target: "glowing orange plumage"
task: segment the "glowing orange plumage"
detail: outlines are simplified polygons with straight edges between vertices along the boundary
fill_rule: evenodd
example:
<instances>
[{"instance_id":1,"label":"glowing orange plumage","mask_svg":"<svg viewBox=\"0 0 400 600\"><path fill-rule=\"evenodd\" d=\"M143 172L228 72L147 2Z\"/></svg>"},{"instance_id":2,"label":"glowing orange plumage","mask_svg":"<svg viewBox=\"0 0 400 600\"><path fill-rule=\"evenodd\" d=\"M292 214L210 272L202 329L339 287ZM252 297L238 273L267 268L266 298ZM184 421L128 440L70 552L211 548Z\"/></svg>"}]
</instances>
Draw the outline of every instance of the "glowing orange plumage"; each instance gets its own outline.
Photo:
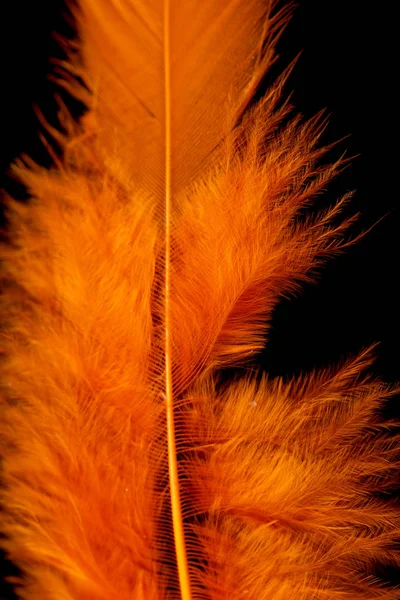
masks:
<instances>
[{"instance_id":1,"label":"glowing orange plumage","mask_svg":"<svg viewBox=\"0 0 400 600\"><path fill-rule=\"evenodd\" d=\"M274 60L274 46L289 10L275 11L272 0L81 0L75 14L81 30L80 55L60 64L60 84L89 106L89 112L78 126L65 111L62 116L65 133L51 131L63 148L64 158L48 171L25 159L13 168L33 196L27 207L8 199L12 244L2 246L4 293L1 306L5 325L1 340L4 357L1 413L4 547L24 574L16 585L20 598L32 600L232 599L279 600L396 600L400 593L372 576L375 562L398 561L399 510L377 493L392 485L399 459L398 440L378 414L383 401L394 392L362 372L372 359L369 350L341 366L288 383L250 375L222 385L217 370L247 360L264 345L271 312L280 296L298 287L323 258L345 246L342 234L351 222L335 223L346 198L311 219L295 218L339 170L342 163L322 167L318 162L325 150L316 146L323 126L319 118L303 124L280 99L286 74L257 102L253 102L259 83Z\"/></svg>"}]
</instances>

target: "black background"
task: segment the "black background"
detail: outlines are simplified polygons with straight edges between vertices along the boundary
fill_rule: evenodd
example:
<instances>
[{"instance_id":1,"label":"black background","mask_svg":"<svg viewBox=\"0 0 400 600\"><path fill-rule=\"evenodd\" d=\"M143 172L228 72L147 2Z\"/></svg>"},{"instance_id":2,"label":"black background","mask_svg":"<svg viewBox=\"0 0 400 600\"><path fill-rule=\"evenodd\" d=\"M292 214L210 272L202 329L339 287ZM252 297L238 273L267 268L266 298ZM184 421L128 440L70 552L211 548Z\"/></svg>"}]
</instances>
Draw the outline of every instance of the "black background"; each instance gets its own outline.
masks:
<instances>
[{"instance_id":1,"label":"black background","mask_svg":"<svg viewBox=\"0 0 400 600\"><path fill-rule=\"evenodd\" d=\"M397 183L399 154L397 130L397 53L394 8L397 4L390 0L381 1L378 6L359 0L299 0L295 13L277 48L281 57L278 68L282 69L302 50L301 56L287 86L296 109L308 118L325 107L331 116L324 140L330 142L349 136L339 144L336 156L346 150L349 155L359 155L346 170L331 186L321 201L322 206L348 190L357 190L350 211L363 213L354 231L366 229L384 217L363 240L327 265L321 272L315 284L306 286L302 294L282 301L276 309L267 347L259 361L271 375L288 376L336 361L374 342L380 342L374 371L390 383L400 379L397 344L400 334L398 303L399 216ZM53 97L55 86L46 78L51 69L49 57L61 54L51 34L56 30L70 36L71 28L63 23L62 14L66 7L58 0L26 0L22 2L2 2L0 10L1 45L0 62L3 106L0 111L1 149L0 165L1 185L19 195L22 191L5 175L9 164L20 152L27 152L41 162L48 160L37 136L39 126L32 107L38 104L51 122L56 109ZM400 413L394 403L390 410Z\"/></svg>"}]
</instances>

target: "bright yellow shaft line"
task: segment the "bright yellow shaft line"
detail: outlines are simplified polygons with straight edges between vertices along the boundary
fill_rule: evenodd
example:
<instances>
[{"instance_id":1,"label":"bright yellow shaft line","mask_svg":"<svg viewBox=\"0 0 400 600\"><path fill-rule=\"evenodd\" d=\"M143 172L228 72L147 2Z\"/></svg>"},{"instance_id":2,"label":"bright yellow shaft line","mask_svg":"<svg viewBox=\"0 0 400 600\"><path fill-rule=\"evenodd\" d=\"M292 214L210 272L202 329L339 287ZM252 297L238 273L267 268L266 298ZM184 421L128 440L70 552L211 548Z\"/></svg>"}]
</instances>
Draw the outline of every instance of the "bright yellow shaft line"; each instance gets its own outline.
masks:
<instances>
[{"instance_id":1,"label":"bright yellow shaft line","mask_svg":"<svg viewBox=\"0 0 400 600\"><path fill-rule=\"evenodd\" d=\"M170 336L171 332L170 313L170 228L171 206L171 105L170 82L170 5L169 0L164 0L164 73L165 95L165 393L167 416L168 459L171 502L174 536L180 587L182 600L191 600L191 594L182 515L180 496L175 433L172 378L171 345Z\"/></svg>"}]
</instances>

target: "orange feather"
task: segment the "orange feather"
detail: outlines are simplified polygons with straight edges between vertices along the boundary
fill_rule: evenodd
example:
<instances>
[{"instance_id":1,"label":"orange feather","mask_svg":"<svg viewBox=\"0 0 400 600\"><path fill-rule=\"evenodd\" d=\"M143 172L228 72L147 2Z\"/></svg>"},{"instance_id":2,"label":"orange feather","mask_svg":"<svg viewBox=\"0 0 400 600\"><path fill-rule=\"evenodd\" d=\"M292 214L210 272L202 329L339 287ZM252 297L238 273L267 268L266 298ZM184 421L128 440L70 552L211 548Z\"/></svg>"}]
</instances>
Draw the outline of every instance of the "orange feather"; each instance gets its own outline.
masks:
<instances>
[{"instance_id":1,"label":"orange feather","mask_svg":"<svg viewBox=\"0 0 400 600\"><path fill-rule=\"evenodd\" d=\"M64 151L54 167L46 170L25 157L12 168L32 195L28 206L7 199L11 243L1 246L4 292L0 305L5 326L1 335L3 396L1 404L2 468L2 545L23 574L13 581L19 598L29 600L196 600L351 600L398 600L400 591L373 576L375 563L399 562L400 512L381 492L394 484L399 461L398 438L378 411L394 391L364 372L372 362L370 349L339 366L286 382L256 374L221 382L219 369L248 362L264 346L272 311L281 296L298 288L327 256L346 247L344 233L353 219L337 219L348 195L331 208L306 219L298 216L343 166L343 160L323 167L320 161L327 149L317 146L324 126L320 116L303 124L281 97L288 70L260 100L254 100L261 81L275 60L274 47L290 12L288 6L277 10L274 0L82 0L73 8L80 30L80 52L59 63L59 83L90 109L78 125L64 109L60 116L64 132L47 127Z\"/></svg>"}]
</instances>

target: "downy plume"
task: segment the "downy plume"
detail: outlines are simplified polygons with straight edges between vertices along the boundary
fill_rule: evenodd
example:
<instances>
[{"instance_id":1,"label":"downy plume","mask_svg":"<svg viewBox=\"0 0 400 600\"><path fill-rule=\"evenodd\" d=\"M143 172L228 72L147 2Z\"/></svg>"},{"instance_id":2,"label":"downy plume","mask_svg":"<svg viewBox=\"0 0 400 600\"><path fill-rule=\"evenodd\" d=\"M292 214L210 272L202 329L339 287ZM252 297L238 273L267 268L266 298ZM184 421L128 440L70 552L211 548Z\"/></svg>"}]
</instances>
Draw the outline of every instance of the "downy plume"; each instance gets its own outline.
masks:
<instances>
[{"instance_id":1,"label":"downy plume","mask_svg":"<svg viewBox=\"0 0 400 600\"><path fill-rule=\"evenodd\" d=\"M12 171L28 189L31 199L26 205L8 197L8 242L1 247L3 293L2 297L1 504L2 547L22 572L13 585L22 600L397 600L400 592L375 575L376 564L399 563L399 509L386 493L396 481L400 455L394 425L380 417L382 405L395 391L367 373L373 359L371 348L339 365L286 382L247 370L244 376L221 380L221 368L248 365L266 342L272 311L281 296L297 290L327 257L345 248L351 219L338 218L349 195L311 217L303 214L343 166L343 159L327 166L319 140L325 124L320 116L303 123L281 96L291 66L261 97L257 90L275 60L274 48L291 10L270 0L80 0L72 9L79 28L78 52L70 43L68 59L58 64L58 83L90 108L79 124L60 105L60 130L45 125L63 152L47 170L25 157L16 162Z\"/></svg>"}]
</instances>

